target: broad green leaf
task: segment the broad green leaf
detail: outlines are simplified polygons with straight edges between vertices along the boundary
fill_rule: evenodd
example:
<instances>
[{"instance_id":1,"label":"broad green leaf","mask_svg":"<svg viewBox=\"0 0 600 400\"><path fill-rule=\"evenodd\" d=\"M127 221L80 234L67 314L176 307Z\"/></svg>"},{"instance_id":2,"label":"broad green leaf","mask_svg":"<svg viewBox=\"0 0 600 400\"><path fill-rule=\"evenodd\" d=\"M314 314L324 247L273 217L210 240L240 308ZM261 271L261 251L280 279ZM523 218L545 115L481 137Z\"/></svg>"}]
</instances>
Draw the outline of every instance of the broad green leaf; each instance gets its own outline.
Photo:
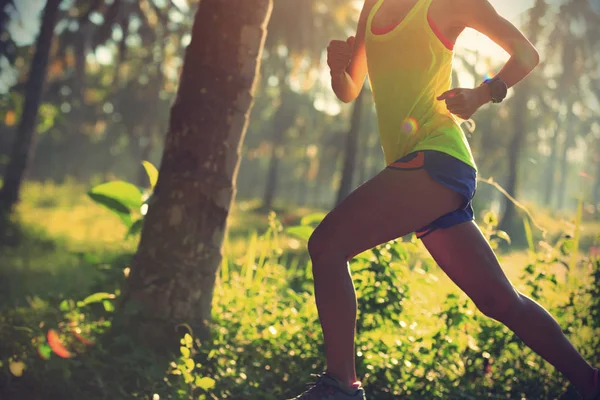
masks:
<instances>
[{"instance_id":1,"label":"broad green leaf","mask_svg":"<svg viewBox=\"0 0 600 400\"><path fill-rule=\"evenodd\" d=\"M130 183L122 181L112 181L98 185L92 188L89 193L110 198L127 207L128 211L133 210L131 209L139 210L143 203L142 198L142 191L136 186Z\"/></svg>"},{"instance_id":2,"label":"broad green leaf","mask_svg":"<svg viewBox=\"0 0 600 400\"><path fill-rule=\"evenodd\" d=\"M205 390L208 390L214 387L216 382L215 381L215 380L209 377L201 377L197 376L195 381L195 385Z\"/></svg>"},{"instance_id":3,"label":"broad green leaf","mask_svg":"<svg viewBox=\"0 0 600 400\"><path fill-rule=\"evenodd\" d=\"M156 167L151 163L148 161L143 161L142 163L148 176L152 190L154 188L158 179L158 171Z\"/></svg>"},{"instance_id":4,"label":"broad green leaf","mask_svg":"<svg viewBox=\"0 0 600 400\"><path fill-rule=\"evenodd\" d=\"M105 207L117 215L121 220L125 226L130 227L132 223L131 217L130 210L127 206L120 202L112 198L99 194L88 192L88 196L93 200L99 204Z\"/></svg>"},{"instance_id":5,"label":"broad green leaf","mask_svg":"<svg viewBox=\"0 0 600 400\"><path fill-rule=\"evenodd\" d=\"M126 235L126 237L128 237L139 234L141 232L143 225L143 218L141 218L132 223Z\"/></svg>"},{"instance_id":6,"label":"broad green leaf","mask_svg":"<svg viewBox=\"0 0 600 400\"><path fill-rule=\"evenodd\" d=\"M308 241L311 235L314 230L315 229L309 226L296 226L292 227L286 228L286 233L289 233L288 234L296 237L303 240Z\"/></svg>"},{"instance_id":7,"label":"broad green leaf","mask_svg":"<svg viewBox=\"0 0 600 400\"><path fill-rule=\"evenodd\" d=\"M110 299L114 299L116 295L109 293L103 292L99 292L91 295L87 297L81 302L80 303L84 306L89 304L101 302L104 300Z\"/></svg>"}]
</instances>

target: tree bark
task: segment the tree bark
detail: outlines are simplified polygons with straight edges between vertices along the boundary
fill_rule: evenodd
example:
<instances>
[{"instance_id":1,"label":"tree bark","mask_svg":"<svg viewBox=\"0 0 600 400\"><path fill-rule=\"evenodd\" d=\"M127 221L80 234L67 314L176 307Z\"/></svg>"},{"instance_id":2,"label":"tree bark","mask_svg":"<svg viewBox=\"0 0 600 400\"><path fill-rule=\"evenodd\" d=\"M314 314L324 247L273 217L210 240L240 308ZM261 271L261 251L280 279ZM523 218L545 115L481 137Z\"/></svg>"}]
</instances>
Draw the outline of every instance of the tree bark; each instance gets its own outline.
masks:
<instances>
[{"instance_id":1,"label":"tree bark","mask_svg":"<svg viewBox=\"0 0 600 400\"><path fill-rule=\"evenodd\" d=\"M363 100L364 96L364 88L355 101L352 115L350 128L347 135L344 156L344 161L339 189L338 190L336 204L338 204L348 196L352 190L353 179L356 168L356 161L358 146L358 142L360 130Z\"/></svg>"},{"instance_id":2,"label":"tree bark","mask_svg":"<svg viewBox=\"0 0 600 400\"><path fill-rule=\"evenodd\" d=\"M5 172L3 186L0 192L0 213L9 213L19 199L21 186L28 167L34 156L38 112L42 97L51 45L54 34L54 30L58 17L58 11L61 0L48 0L43 12L40 31L36 44L36 49L32 60L27 85L23 112L15 137L10 160Z\"/></svg>"},{"instance_id":3,"label":"tree bark","mask_svg":"<svg viewBox=\"0 0 600 400\"><path fill-rule=\"evenodd\" d=\"M173 105L158 180L142 230L141 239L119 307L119 316L124 328L143 344L161 355L176 348L178 340L175 330L181 323L191 327L194 335L203 338L208 338L214 285L221 261L229 211L235 196L241 149L254 99L255 85L266 34L266 25L271 13L272 0L201 0L195 16L191 42L186 51L177 95Z\"/></svg>"}]
</instances>

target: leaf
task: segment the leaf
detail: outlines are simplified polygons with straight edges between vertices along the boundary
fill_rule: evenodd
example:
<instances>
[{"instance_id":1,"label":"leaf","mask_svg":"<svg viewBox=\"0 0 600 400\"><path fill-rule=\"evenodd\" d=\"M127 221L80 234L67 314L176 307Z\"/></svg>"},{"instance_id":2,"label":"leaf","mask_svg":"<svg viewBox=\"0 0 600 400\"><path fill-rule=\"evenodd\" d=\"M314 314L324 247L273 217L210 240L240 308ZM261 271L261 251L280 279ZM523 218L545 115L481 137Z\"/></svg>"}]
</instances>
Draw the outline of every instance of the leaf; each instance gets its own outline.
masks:
<instances>
[{"instance_id":1,"label":"leaf","mask_svg":"<svg viewBox=\"0 0 600 400\"><path fill-rule=\"evenodd\" d=\"M101 301L109 299L113 299L116 297L114 294L103 292L99 292L91 295L87 297L81 302L78 303L78 306L84 306L90 304L101 302Z\"/></svg>"},{"instance_id":2,"label":"leaf","mask_svg":"<svg viewBox=\"0 0 600 400\"><path fill-rule=\"evenodd\" d=\"M153 190L156 185L158 178L158 171L156 167L151 163L148 161L143 161L142 163L148 176L150 183L151 189L152 187Z\"/></svg>"},{"instance_id":3,"label":"leaf","mask_svg":"<svg viewBox=\"0 0 600 400\"><path fill-rule=\"evenodd\" d=\"M303 240L308 241L314 230L315 229L309 226L295 226L293 227L289 227L285 230L288 234L296 237Z\"/></svg>"},{"instance_id":4,"label":"leaf","mask_svg":"<svg viewBox=\"0 0 600 400\"><path fill-rule=\"evenodd\" d=\"M9 363L9 368L11 373L16 377L21 377L25 368L25 364L23 362L10 360Z\"/></svg>"},{"instance_id":5,"label":"leaf","mask_svg":"<svg viewBox=\"0 0 600 400\"><path fill-rule=\"evenodd\" d=\"M95 343L87 338L81 334L81 329L77 327L72 327L71 331L75 338L79 341L85 345L92 346L95 344Z\"/></svg>"},{"instance_id":6,"label":"leaf","mask_svg":"<svg viewBox=\"0 0 600 400\"><path fill-rule=\"evenodd\" d=\"M99 204L105 207L117 215L121 220L125 226L130 227L132 223L131 220L131 213L127 206L112 198L103 195L87 192L88 196L94 201Z\"/></svg>"},{"instance_id":7,"label":"leaf","mask_svg":"<svg viewBox=\"0 0 600 400\"><path fill-rule=\"evenodd\" d=\"M67 311L70 309L69 302L69 301L65 299L65 300L62 301L59 306L60 311L66 312Z\"/></svg>"},{"instance_id":8,"label":"leaf","mask_svg":"<svg viewBox=\"0 0 600 400\"><path fill-rule=\"evenodd\" d=\"M50 329L47 334L47 340L49 345L54 353L63 358L68 358L73 357L71 353L62 343L56 331Z\"/></svg>"},{"instance_id":9,"label":"leaf","mask_svg":"<svg viewBox=\"0 0 600 400\"><path fill-rule=\"evenodd\" d=\"M107 300L103 300L103 304L105 311L109 312L113 312L115 308L112 302L111 302Z\"/></svg>"},{"instance_id":10,"label":"leaf","mask_svg":"<svg viewBox=\"0 0 600 400\"><path fill-rule=\"evenodd\" d=\"M47 360L50 359L52 353L52 349L50 347L47 343L43 343L39 345L38 344L37 350L38 354L43 360Z\"/></svg>"},{"instance_id":11,"label":"leaf","mask_svg":"<svg viewBox=\"0 0 600 400\"><path fill-rule=\"evenodd\" d=\"M487 225L494 226L494 227L498 225L498 220L497 215L493 212L490 211L486 213L483 219L484 223Z\"/></svg>"},{"instance_id":12,"label":"leaf","mask_svg":"<svg viewBox=\"0 0 600 400\"><path fill-rule=\"evenodd\" d=\"M504 240L509 244L511 244L511 240L510 237L507 232L500 230L499 230L495 232L495 235Z\"/></svg>"},{"instance_id":13,"label":"leaf","mask_svg":"<svg viewBox=\"0 0 600 400\"><path fill-rule=\"evenodd\" d=\"M143 225L143 218L141 218L132 223L126 235L126 238L135 235L139 234L141 232Z\"/></svg>"},{"instance_id":14,"label":"leaf","mask_svg":"<svg viewBox=\"0 0 600 400\"><path fill-rule=\"evenodd\" d=\"M216 382L215 381L215 380L209 377L202 377L197 376L195 381L195 385L205 390L208 390L214 387Z\"/></svg>"},{"instance_id":15,"label":"leaf","mask_svg":"<svg viewBox=\"0 0 600 400\"><path fill-rule=\"evenodd\" d=\"M181 348L180 346L180 351L183 357L185 358L189 358L190 354L190 349L188 347L182 346Z\"/></svg>"},{"instance_id":16,"label":"leaf","mask_svg":"<svg viewBox=\"0 0 600 400\"><path fill-rule=\"evenodd\" d=\"M96 186L91 189L89 193L106 197L114 200L126 207L129 211L132 209L139 210L143 203L142 198L142 191L136 186L127 182L118 180L105 183Z\"/></svg>"}]
</instances>

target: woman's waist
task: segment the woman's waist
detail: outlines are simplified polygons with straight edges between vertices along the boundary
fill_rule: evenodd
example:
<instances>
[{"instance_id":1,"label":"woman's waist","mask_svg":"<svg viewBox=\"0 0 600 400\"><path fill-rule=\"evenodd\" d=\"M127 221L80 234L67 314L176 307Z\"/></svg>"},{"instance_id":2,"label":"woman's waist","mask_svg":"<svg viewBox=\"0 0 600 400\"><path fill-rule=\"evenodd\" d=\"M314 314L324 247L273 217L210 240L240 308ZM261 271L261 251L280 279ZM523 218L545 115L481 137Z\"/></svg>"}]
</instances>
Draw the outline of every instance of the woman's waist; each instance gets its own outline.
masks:
<instances>
[{"instance_id":1,"label":"woman's waist","mask_svg":"<svg viewBox=\"0 0 600 400\"><path fill-rule=\"evenodd\" d=\"M417 131L424 130L428 131L443 128L447 128L458 127L458 124L446 108L435 105L431 105L427 107L389 107L387 104L386 107L376 107L378 120L380 125L380 129L388 129L395 130L407 124L413 125L413 130Z\"/></svg>"}]
</instances>

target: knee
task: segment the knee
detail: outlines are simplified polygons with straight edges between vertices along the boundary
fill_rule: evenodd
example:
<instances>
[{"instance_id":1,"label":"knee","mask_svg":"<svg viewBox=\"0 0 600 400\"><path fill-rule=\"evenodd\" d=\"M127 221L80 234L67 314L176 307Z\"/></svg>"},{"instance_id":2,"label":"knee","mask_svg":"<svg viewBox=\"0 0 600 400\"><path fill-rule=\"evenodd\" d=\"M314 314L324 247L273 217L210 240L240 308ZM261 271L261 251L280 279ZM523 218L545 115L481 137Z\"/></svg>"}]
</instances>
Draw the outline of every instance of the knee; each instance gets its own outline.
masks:
<instances>
[{"instance_id":1,"label":"knee","mask_svg":"<svg viewBox=\"0 0 600 400\"><path fill-rule=\"evenodd\" d=\"M496 290L485 294L474 300L477 307L484 315L495 320L505 323L510 321L516 315L518 315L521 308L524 303L524 297L515 289L511 287Z\"/></svg>"},{"instance_id":2,"label":"knee","mask_svg":"<svg viewBox=\"0 0 600 400\"><path fill-rule=\"evenodd\" d=\"M311 235L308 241L308 251L312 262L313 272L318 269L320 265L327 264L337 264L332 262L337 258L344 257L344 251L343 247L336 239L337 235L329 231L326 226L324 227L320 225L314 231Z\"/></svg>"}]
</instances>

